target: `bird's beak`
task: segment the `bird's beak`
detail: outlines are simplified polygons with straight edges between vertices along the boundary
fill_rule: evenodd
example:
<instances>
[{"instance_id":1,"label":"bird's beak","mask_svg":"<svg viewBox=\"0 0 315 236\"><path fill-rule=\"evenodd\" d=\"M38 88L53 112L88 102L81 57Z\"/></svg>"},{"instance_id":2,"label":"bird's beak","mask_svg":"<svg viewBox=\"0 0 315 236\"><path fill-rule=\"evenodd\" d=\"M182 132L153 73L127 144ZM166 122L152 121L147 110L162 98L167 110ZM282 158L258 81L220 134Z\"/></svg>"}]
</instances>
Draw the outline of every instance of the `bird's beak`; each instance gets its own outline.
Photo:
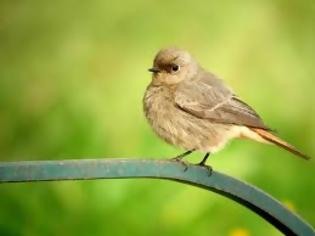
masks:
<instances>
[{"instance_id":1,"label":"bird's beak","mask_svg":"<svg viewBox=\"0 0 315 236\"><path fill-rule=\"evenodd\" d=\"M155 73L159 73L161 71L158 69L153 67L153 68L148 69L149 72Z\"/></svg>"}]
</instances>

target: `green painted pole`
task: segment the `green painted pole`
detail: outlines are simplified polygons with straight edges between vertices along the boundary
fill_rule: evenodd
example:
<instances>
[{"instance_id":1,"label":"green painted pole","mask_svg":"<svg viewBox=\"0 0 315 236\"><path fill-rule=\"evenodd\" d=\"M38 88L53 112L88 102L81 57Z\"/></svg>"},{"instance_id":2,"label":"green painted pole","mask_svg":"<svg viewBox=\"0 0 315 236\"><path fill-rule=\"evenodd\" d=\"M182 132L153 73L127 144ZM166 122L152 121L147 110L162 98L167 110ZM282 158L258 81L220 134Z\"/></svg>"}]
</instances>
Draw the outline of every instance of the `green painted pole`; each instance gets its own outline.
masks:
<instances>
[{"instance_id":1,"label":"green painted pole","mask_svg":"<svg viewBox=\"0 0 315 236\"><path fill-rule=\"evenodd\" d=\"M297 215L290 211L278 201L258 188L226 175L215 171L209 176L208 170L199 166L188 164L188 169L184 172L185 166L177 162L166 160L148 160L126 159L85 159L81 160L41 161L4 162L0 162L0 183L43 181L72 180L101 179L130 178L155 178L172 180L200 187L212 191L229 198L247 207L262 217L273 225L286 235L293 235L314 236L315 232L311 225L306 222Z\"/></svg>"}]
</instances>

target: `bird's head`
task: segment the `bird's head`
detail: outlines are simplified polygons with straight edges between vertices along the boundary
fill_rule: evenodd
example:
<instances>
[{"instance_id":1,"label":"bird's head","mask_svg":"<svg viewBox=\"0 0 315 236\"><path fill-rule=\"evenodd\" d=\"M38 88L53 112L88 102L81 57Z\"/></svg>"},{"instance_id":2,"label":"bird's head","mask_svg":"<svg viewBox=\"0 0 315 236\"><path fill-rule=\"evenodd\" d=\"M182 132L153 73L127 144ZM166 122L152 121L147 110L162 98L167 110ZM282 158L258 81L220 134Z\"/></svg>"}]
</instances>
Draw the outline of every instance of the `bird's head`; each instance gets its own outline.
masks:
<instances>
[{"instance_id":1,"label":"bird's head","mask_svg":"<svg viewBox=\"0 0 315 236\"><path fill-rule=\"evenodd\" d=\"M153 64L153 67L148 70L153 73L153 79L152 83L158 85L173 85L177 84L186 79L192 78L197 72L199 67L197 63L193 57L187 52L183 50L175 48L167 48L159 51L155 57Z\"/></svg>"}]
</instances>

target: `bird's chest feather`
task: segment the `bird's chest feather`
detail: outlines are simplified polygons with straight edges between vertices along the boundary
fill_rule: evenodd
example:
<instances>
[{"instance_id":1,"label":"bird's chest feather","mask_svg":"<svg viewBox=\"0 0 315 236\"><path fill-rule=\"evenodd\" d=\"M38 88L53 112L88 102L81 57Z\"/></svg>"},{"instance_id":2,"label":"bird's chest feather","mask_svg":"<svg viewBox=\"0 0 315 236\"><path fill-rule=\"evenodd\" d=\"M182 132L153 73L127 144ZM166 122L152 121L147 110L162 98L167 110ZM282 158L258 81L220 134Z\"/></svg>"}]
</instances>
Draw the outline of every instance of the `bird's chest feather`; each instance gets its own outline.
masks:
<instances>
[{"instance_id":1,"label":"bird's chest feather","mask_svg":"<svg viewBox=\"0 0 315 236\"><path fill-rule=\"evenodd\" d=\"M175 104L172 92L164 88L156 87L149 87L144 97L144 111L147 118L154 131L163 139L167 142L176 146L178 146L188 150L196 149L197 150L210 151L212 152L219 144L224 143L223 137L230 127L231 126L217 124L213 124L207 120L200 119L189 114L178 108Z\"/></svg>"},{"instance_id":2,"label":"bird's chest feather","mask_svg":"<svg viewBox=\"0 0 315 236\"><path fill-rule=\"evenodd\" d=\"M184 127L185 122L182 112L175 105L172 91L170 89L163 87L152 87L147 89L144 99L144 111L147 118L150 124L156 133L161 137L168 142L175 144L177 138L184 135Z\"/></svg>"},{"instance_id":3,"label":"bird's chest feather","mask_svg":"<svg viewBox=\"0 0 315 236\"><path fill-rule=\"evenodd\" d=\"M176 113L175 106L172 92L168 89L163 87L150 87L146 92L144 99L144 111L147 118L152 126L168 126L165 124L171 122L175 119Z\"/></svg>"}]
</instances>

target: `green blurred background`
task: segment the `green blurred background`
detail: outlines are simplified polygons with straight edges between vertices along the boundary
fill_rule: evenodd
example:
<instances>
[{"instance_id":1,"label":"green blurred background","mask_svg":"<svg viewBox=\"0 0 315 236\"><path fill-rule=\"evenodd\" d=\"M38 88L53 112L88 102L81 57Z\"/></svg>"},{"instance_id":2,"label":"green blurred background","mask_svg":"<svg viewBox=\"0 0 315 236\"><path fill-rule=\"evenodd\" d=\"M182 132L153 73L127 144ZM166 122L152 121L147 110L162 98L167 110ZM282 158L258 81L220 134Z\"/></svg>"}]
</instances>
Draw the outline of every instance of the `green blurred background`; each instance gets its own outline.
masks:
<instances>
[{"instance_id":1,"label":"green blurred background","mask_svg":"<svg viewBox=\"0 0 315 236\"><path fill-rule=\"evenodd\" d=\"M173 45L189 50L202 65L222 77L246 101L260 113L268 125L277 129L280 135L310 155L314 157L315 119L314 69L315 55L315 2L310 0L294 1L277 0L213 1L148 1L144 0L126 1L79 1L1 0L0 5L0 160L7 161L83 158L125 157L165 158L174 156L182 151L169 146L155 136L145 120L142 110L142 95L151 78L147 70L151 65L154 55L160 48ZM51 182L20 184L4 184L0 186L0 235L219 235L238 236L261 235L281 235L277 230L242 206L215 194L182 184L157 180L98 180L94 181ZM315 226L315 214L314 161L303 161L286 152L271 146L236 140L221 152L212 156L209 162L215 169L256 185L283 202ZM201 153L192 155L190 161L197 162L201 157Z\"/></svg>"}]
</instances>

